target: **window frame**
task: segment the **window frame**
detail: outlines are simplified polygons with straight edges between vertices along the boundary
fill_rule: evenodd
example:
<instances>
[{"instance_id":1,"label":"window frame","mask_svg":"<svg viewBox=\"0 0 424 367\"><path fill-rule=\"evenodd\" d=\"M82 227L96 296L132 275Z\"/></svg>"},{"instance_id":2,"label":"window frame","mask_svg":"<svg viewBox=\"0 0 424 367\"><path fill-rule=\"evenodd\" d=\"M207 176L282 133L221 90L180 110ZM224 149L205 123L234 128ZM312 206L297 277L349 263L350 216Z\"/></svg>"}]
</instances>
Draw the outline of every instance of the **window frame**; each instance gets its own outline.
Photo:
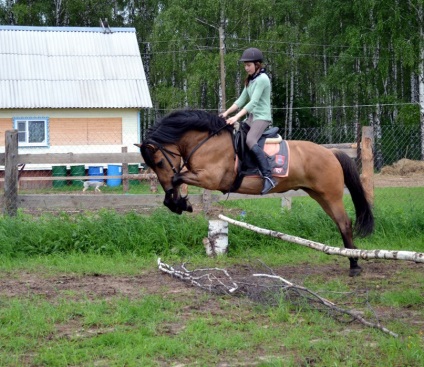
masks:
<instances>
[{"instance_id":1,"label":"window frame","mask_svg":"<svg viewBox=\"0 0 424 367\"><path fill-rule=\"evenodd\" d=\"M18 141L18 147L49 147L49 117L13 117L13 123L14 129L18 130L18 137L19 135L19 131L18 124L23 122L25 125L25 141ZM29 142L29 126L30 122L40 122L41 120L44 124L44 140L41 142Z\"/></svg>"}]
</instances>

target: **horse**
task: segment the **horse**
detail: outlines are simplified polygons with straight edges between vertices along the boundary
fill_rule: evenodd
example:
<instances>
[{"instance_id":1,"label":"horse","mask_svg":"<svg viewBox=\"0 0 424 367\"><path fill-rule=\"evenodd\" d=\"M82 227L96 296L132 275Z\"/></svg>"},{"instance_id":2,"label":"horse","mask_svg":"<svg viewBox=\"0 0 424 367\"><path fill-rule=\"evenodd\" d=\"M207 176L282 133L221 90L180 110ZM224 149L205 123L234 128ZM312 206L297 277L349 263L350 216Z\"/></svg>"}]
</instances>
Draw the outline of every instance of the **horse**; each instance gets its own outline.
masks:
<instances>
[{"instance_id":1,"label":"horse","mask_svg":"<svg viewBox=\"0 0 424 367\"><path fill-rule=\"evenodd\" d=\"M200 110L175 110L149 128L142 143L137 145L145 162L156 174L161 185L165 192L164 204L173 212L180 214L184 211L192 212L192 207L187 197L180 194L180 186L184 184L196 186L211 190L217 190L223 193L229 193L237 176L235 165L237 159L233 137L234 126L230 125L220 116ZM290 165L287 177L275 177L277 184L269 193L281 193L291 190L303 190L318 203L339 229L345 249L356 249L353 240L353 234L364 237L373 233L374 221L371 206L366 196L357 168L348 155L338 149L329 149L309 141L287 140L290 152ZM260 195L262 187L262 178L246 176L234 192L245 194ZM348 187L354 206L356 215L354 229L343 203L344 187ZM358 276L362 270L356 258L349 258L350 264L349 276Z\"/></svg>"}]
</instances>

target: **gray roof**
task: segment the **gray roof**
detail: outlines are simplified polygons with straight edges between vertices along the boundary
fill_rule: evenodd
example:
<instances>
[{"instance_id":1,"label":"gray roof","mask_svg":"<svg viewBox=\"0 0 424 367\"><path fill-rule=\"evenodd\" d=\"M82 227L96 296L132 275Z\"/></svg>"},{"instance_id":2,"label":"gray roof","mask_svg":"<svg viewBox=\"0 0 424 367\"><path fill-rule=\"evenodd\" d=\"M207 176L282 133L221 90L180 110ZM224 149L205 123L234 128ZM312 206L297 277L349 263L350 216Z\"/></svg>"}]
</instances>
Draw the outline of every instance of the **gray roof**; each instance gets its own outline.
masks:
<instances>
[{"instance_id":1,"label":"gray roof","mask_svg":"<svg viewBox=\"0 0 424 367\"><path fill-rule=\"evenodd\" d=\"M24 109L41 108L141 108L152 107L150 95L134 28L112 28L112 33L104 33L103 28L0 26L0 108L20 108Z\"/></svg>"}]
</instances>

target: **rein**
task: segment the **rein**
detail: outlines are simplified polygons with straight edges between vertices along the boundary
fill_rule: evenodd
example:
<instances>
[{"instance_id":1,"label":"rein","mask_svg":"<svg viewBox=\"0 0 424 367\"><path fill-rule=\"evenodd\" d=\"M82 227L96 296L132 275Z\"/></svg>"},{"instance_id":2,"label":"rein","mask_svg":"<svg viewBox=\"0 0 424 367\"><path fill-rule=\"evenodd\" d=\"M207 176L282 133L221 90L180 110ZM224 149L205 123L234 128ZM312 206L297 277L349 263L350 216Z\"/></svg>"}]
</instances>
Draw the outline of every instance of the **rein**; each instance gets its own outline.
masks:
<instances>
[{"instance_id":1,"label":"rein","mask_svg":"<svg viewBox=\"0 0 424 367\"><path fill-rule=\"evenodd\" d=\"M176 174L180 173L183 168L188 166L188 163L190 159L197 150L210 139L214 136L216 135L225 128L228 126L224 125L217 130L215 131L203 140L196 145L184 160L182 165L180 165L179 169L175 168L169 156L170 155L173 157L178 156L182 157L182 155L178 153L173 152L164 147L160 144L152 140L151 143L153 143L161 152L164 156L171 168L174 173L175 174Z\"/></svg>"}]
</instances>

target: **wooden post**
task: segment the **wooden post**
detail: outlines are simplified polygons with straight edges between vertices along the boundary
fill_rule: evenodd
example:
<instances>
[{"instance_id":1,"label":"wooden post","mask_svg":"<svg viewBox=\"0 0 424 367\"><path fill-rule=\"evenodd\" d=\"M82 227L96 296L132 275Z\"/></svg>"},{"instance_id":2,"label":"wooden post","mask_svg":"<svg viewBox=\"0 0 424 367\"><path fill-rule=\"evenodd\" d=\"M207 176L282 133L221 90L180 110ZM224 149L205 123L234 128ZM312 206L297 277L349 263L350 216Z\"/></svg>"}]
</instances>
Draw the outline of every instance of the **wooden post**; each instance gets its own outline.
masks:
<instances>
[{"instance_id":1,"label":"wooden post","mask_svg":"<svg viewBox=\"0 0 424 367\"><path fill-rule=\"evenodd\" d=\"M212 191L210 190L204 189L202 194L203 212L207 214L209 214L210 209L211 205L212 197Z\"/></svg>"},{"instance_id":2,"label":"wooden post","mask_svg":"<svg viewBox=\"0 0 424 367\"><path fill-rule=\"evenodd\" d=\"M373 128L369 126L364 126L362 129L361 156L362 166L362 171L361 180L365 190L367 198L372 206L374 202L374 183L373 178L374 170L373 147Z\"/></svg>"},{"instance_id":3,"label":"wooden post","mask_svg":"<svg viewBox=\"0 0 424 367\"><path fill-rule=\"evenodd\" d=\"M219 28L219 32L220 54L220 72L221 94L221 104L222 112L226 110L226 81L225 68L225 64L224 55L225 57L224 30L222 24Z\"/></svg>"},{"instance_id":4,"label":"wooden post","mask_svg":"<svg viewBox=\"0 0 424 367\"><path fill-rule=\"evenodd\" d=\"M282 196L281 199L281 207L284 208L288 208L286 209L291 210L292 206L292 198L288 196Z\"/></svg>"},{"instance_id":5,"label":"wooden post","mask_svg":"<svg viewBox=\"0 0 424 367\"><path fill-rule=\"evenodd\" d=\"M124 193L128 192L129 188L129 181L127 177L128 173L128 163L122 163L123 186L123 191ZM127 153L128 150L127 147L122 147L121 150L122 153Z\"/></svg>"},{"instance_id":6,"label":"wooden post","mask_svg":"<svg viewBox=\"0 0 424 367\"><path fill-rule=\"evenodd\" d=\"M5 209L5 213L10 216L15 216L17 213L18 191L18 130L10 130L6 131L5 138L5 172L4 193Z\"/></svg>"}]
</instances>

